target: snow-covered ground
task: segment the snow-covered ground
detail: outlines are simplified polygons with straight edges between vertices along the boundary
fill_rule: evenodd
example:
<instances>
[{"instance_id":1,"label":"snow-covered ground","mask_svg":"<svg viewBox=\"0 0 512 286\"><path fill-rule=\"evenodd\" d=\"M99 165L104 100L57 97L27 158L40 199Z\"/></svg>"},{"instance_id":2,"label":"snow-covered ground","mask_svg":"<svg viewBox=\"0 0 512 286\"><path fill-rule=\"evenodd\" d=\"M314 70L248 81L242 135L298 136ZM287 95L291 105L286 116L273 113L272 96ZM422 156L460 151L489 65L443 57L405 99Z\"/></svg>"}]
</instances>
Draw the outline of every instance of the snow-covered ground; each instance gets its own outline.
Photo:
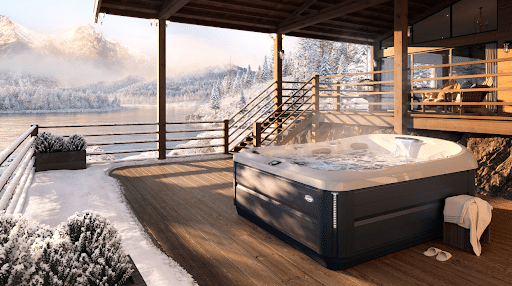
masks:
<instances>
[{"instance_id":1,"label":"snow-covered ground","mask_svg":"<svg viewBox=\"0 0 512 286\"><path fill-rule=\"evenodd\" d=\"M85 170L65 170L37 172L32 185L28 191L26 204L22 214L30 221L34 221L54 227L64 221L73 214L87 210L93 210L105 217L115 226L122 238L122 244L127 254L131 256L142 276L148 285L197 285L190 275L174 261L155 246L127 204L117 181L108 175L109 171L115 168L128 165L156 163L154 158L141 161L133 162L106 162L89 164ZM170 158L159 162L168 162L198 159L196 157L184 157L180 158ZM209 155L213 158L228 156L227 155Z\"/></svg>"}]
</instances>

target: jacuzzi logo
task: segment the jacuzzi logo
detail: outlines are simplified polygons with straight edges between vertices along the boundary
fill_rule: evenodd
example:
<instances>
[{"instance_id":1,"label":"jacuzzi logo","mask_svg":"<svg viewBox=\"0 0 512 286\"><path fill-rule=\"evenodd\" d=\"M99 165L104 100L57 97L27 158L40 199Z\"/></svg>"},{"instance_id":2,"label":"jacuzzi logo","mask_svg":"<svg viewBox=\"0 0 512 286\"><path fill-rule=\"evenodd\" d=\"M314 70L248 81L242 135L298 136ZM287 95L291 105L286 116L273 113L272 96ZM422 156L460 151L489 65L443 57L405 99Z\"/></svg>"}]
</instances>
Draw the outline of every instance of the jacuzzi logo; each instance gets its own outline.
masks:
<instances>
[{"instance_id":1,"label":"jacuzzi logo","mask_svg":"<svg viewBox=\"0 0 512 286\"><path fill-rule=\"evenodd\" d=\"M308 202L311 203L315 200L309 195L305 195L304 199Z\"/></svg>"}]
</instances>

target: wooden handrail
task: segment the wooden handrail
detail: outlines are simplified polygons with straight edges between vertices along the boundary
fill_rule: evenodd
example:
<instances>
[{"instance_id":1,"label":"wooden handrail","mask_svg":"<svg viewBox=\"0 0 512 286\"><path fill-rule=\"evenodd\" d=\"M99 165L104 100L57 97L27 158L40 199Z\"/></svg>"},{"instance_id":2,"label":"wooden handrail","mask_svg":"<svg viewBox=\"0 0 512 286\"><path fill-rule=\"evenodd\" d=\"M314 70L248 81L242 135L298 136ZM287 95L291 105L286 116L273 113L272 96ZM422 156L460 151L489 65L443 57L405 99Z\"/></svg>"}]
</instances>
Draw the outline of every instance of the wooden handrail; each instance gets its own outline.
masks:
<instances>
[{"instance_id":1,"label":"wooden handrail","mask_svg":"<svg viewBox=\"0 0 512 286\"><path fill-rule=\"evenodd\" d=\"M371 74L389 73L393 73L395 71L393 70L383 70L379 71L374 71L357 73L345 74L334 75L318 77L321 79L324 79L338 77L342 77L353 76Z\"/></svg>"},{"instance_id":2,"label":"wooden handrail","mask_svg":"<svg viewBox=\"0 0 512 286\"><path fill-rule=\"evenodd\" d=\"M0 177L0 191L4 187L11 176L20 163L23 158L27 153L30 148L31 148L34 141L35 141L35 137L32 137L27 143L21 150L19 154L10 164L4 171Z\"/></svg>"},{"instance_id":3,"label":"wooden handrail","mask_svg":"<svg viewBox=\"0 0 512 286\"><path fill-rule=\"evenodd\" d=\"M250 109L245 112L245 114L231 124L231 126L233 126L239 122L243 117L244 119L244 115L250 114L254 109L255 108L261 104L264 100L268 98L269 95L273 93L276 89L275 87L273 90L268 93L267 94L266 96L262 97L261 98L258 102L259 103L254 104ZM247 108L248 106L247 104L234 115L240 114L244 108ZM259 95L252 100L251 103L255 101L255 100L263 94L259 93L261 94ZM234 116L232 116L230 120L234 119Z\"/></svg>"},{"instance_id":4,"label":"wooden handrail","mask_svg":"<svg viewBox=\"0 0 512 286\"><path fill-rule=\"evenodd\" d=\"M37 127L42 128L69 128L90 127L106 127L127 126L148 125L158 125L158 123L156 122L135 122L131 123L103 123L81 124L73 124L51 125L40 125Z\"/></svg>"},{"instance_id":5,"label":"wooden handrail","mask_svg":"<svg viewBox=\"0 0 512 286\"><path fill-rule=\"evenodd\" d=\"M457 63L445 64L433 65L429 65L425 66L408 68L408 70L414 70L427 69L434 68L451 67L455 66L472 65L476 64L495 63L508 61L512 61L512 56L508 58L493 59L485 60L473 61Z\"/></svg>"},{"instance_id":6,"label":"wooden handrail","mask_svg":"<svg viewBox=\"0 0 512 286\"><path fill-rule=\"evenodd\" d=\"M410 80L413 82L430 81L444 80L455 79L467 79L472 78L495 77L508 76L512 76L512 73L490 73L488 74L480 74L472 75L452 76L439 77L429 78L424 78L414 79Z\"/></svg>"},{"instance_id":7,"label":"wooden handrail","mask_svg":"<svg viewBox=\"0 0 512 286\"><path fill-rule=\"evenodd\" d=\"M285 131L297 121L300 116L301 116L315 103L313 102L307 107L299 114L292 120L292 122L287 125L281 132L282 134ZM269 143L269 145L273 143L277 138L277 136L275 136ZM301 104L299 107L300 107L303 105ZM304 104L306 101L303 102L303 103ZM296 110L298 110L297 108Z\"/></svg>"},{"instance_id":8,"label":"wooden handrail","mask_svg":"<svg viewBox=\"0 0 512 286\"><path fill-rule=\"evenodd\" d=\"M251 104L258 98L264 94L270 88L275 86L276 81L274 81L263 91L258 95L255 97L248 103L238 111L238 112L231 116L230 121L236 116L239 114ZM275 87L274 90L271 92L275 91Z\"/></svg>"},{"instance_id":9,"label":"wooden handrail","mask_svg":"<svg viewBox=\"0 0 512 286\"><path fill-rule=\"evenodd\" d=\"M0 166L4 163L7 158L24 142L37 127L36 125L33 125L25 132L0 153Z\"/></svg>"},{"instance_id":10,"label":"wooden handrail","mask_svg":"<svg viewBox=\"0 0 512 286\"><path fill-rule=\"evenodd\" d=\"M273 128L271 132L265 136L266 137L261 140L261 142L263 142L280 127L295 113L291 112L287 117L282 120L282 122L279 122L275 128ZM311 94L307 99L302 101L294 111L295 111L299 110L302 106L314 96L314 94ZM302 96L300 97L290 105L286 111L288 111L290 107L296 104L297 100L302 98L306 96L304 96L307 92ZM302 113L295 118L297 118L310 108L314 103L311 103L307 108L302 111ZM275 123L278 118L276 118L270 123L268 125L265 129L266 130L273 124ZM283 130L278 134L276 134L276 136L285 131ZM273 140L268 144L270 144L275 140ZM291 123L292 125L295 121L295 120Z\"/></svg>"},{"instance_id":11,"label":"wooden handrail","mask_svg":"<svg viewBox=\"0 0 512 286\"><path fill-rule=\"evenodd\" d=\"M285 101L282 104L275 108L275 111L270 114L264 119L263 118L263 122L267 121L270 117L271 116L275 114L277 110L279 110L292 98L300 91L309 83L315 78L313 77L310 79L299 88L298 88L296 92L295 92ZM305 91L301 97L302 97L314 87L312 86L307 90Z\"/></svg>"}]
</instances>

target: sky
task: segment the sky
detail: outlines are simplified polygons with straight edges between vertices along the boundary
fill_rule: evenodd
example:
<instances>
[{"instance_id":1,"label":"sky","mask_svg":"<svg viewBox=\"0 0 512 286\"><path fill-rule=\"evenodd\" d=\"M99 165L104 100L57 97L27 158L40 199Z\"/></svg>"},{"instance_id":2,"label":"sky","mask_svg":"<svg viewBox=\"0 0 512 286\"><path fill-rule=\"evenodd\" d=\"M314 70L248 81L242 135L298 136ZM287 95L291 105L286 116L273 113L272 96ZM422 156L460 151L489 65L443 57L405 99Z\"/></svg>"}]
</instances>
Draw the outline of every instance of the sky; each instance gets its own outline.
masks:
<instances>
[{"instance_id":1,"label":"sky","mask_svg":"<svg viewBox=\"0 0 512 286\"><path fill-rule=\"evenodd\" d=\"M102 23L94 24L93 0L19 0L15 1L3 1L0 7L0 14L5 16L31 30L41 33L57 33L88 24L92 25L97 31L101 31L104 36L114 39L145 53L152 58L156 58L157 46L157 29L154 25L150 26L150 20L132 18L110 15L106 15ZM228 64L232 64L245 67L250 64L253 70L263 63L264 56L269 55L273 44L271 37L267 34L174 23L170 23L167 28L167 75L173 75L196 70L206 67ZM283 41L283 49L287 52L292 49L297 38L291 37L285 37Z\"/></svg>"}]
</instances>

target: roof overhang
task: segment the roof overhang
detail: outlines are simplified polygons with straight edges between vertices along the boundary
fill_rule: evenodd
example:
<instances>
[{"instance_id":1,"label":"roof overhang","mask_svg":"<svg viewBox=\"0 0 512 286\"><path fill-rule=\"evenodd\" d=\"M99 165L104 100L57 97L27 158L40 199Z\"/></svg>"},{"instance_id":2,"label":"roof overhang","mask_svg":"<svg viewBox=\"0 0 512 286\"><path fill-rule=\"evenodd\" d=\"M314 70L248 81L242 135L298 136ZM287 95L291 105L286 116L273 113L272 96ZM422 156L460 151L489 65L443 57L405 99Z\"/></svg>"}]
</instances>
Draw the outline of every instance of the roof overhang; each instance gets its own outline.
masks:
<instances>
[{"instance_id":1,"label":"roof overhang","mask_svg":"<svg viewBox=\"0 0 512 286\"><path fill-rule=\"evenodd\" d=\"M362 44L373 44L385 37L392 34L394 25L394 0L347 0L343 1L331 0L290 0L286 1L274 0L94 0L95 23L100 13L148 19L161 19L173 22L208 26L266 33L282 33L292 36L348 42ZM408 0L409 12L408 22L413 23L457 1L454 0Z\"/></svg>"}]
</instances>

